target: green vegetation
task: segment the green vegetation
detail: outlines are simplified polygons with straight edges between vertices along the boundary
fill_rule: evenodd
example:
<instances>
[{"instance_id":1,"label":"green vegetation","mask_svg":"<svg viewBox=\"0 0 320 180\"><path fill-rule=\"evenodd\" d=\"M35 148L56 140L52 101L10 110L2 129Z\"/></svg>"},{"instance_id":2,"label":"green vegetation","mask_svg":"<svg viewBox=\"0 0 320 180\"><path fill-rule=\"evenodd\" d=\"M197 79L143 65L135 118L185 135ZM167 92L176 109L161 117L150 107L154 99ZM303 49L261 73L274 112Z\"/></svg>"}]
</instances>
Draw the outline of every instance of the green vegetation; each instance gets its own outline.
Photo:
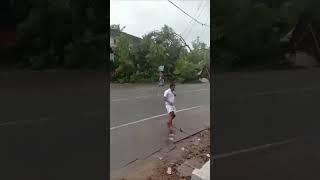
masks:
<instances>
[{"instance_id":1,"label":"green vegetation","mask_svg":"<svg viewBox=\"0 0 320 180\"><path fill-rule=\"evenodd\" d=\"M204 69L208 64L209 66L210 58L210 52L205 43L200 42L198 38L197 40L192 43L193 48L191 52L187 52L181 53L179 58L177 61L175 72L178 76L177 77L180 82L191 81L196 80L198 76L198 73Z\"/></svg>"},{"instance_id":2,"label":"green vegetation","mask_svg":"<svg viewBox=\"0 0 320 180\"><path fill-rule=\"evenodd\" d=\"M108 16L106 9L108 1L92 0L18 0L13 3L17 21L17 43L12 47L8 48L0 47L1 57L0 65L13 67L37 69L56 68L104 68L105 61L109 60L106 47L106 24ZM215 0L212 13L214 17L212 27L213 34L212 38L214 51L213 58L216 67L243 67L270 64L277 64L284 53L279 40L297 24L303 12L308 12L318 20L320 16L317 9L319 2L314 0ZM124 29L117 25L111 25L116 29L110 33L119 38L115 56L116 61L112 66L117 72L114 81L121 82L153 82L158 80L158 65L165 65L165 76L167 80L177 80L183 82L197 80L198 72L209 66L209 47L195 39L191 49L185 44L184 40L169 27L165 26L159 31L151 32L143 36L141 40L124 33L119 33ZM130 42L134 42L134 46L130 46Z\"/></svg>"},{"instance_id":3,"label":"green vegetation","mask_svg":"<svg viewBox=\"0 0 320 180\"><path fill-rule=\"evenodd\" d=\"M227 67L252 66L270 64L275 64L279 62L279 58L283 55L280 42L280 38L290 31L296 24L300 16L304 9L305 1L299 0L231 0L216 0L213 9L214 20L213 22L214 40L213 38L214 57L213 62L218 66Z\"/></svg>"},{"instance_id":4,"label":"green vegetation","mask_svg":"<svg viewBox=\"0 0 320 180\"><path fill-rule=\"evenodd\" d=\"M20 0L15 2L14 7L17 20L17 44L9 49L1 49L1 52L5 52L6 56L1 58L1 64L16 67L37 69L56 68L95 68L104 67L104 61L109 60L106 47L106 31L105 22L107 22L107 1L93 0L49 0L45 1L35 0ZM212 38L214 51L213 58L215 66L230 67L243 67L278 63L284 53L279 40L296 25L303 12L310 11L315 17L319 17L317 9L318 2L314 0L305 1L300 0L215 0L212 13L214 17L212 25L213 34ZM139 40L124 33L119 33L123 30L117 25L112 25L116 30L112 32L118 37L118 47L115 53L115 64L111 65L117 72L114 81L119 82L153 82L158 80L158 65L165 65L164 73L167 80L177 80L182 82L191 81L197 78L199 72L209 64L209 48L196 39L190 49L181 38L169 26L164 26L161 30L148 33ZM130 42L134 42L134 46L130 46Z\"/></svg>"},{"instance_id":5,"label":"green vegetation","mask_svg":"<svg viewBox=\"0 0 320 180\"><path fill-rule=\"evenodd\" d=\"M105 43L106 30L105 23L107 20L108 15L106 11L108 1L92 0L48 0L44 1L38 0L18 0L13 2L17 21L17 41L15 45L8 50L5 58L2 58L2 65L14 67L38 69L55 68L96 68L103 67L106 59L107 59Z\"/></svg>"},{"instance_id":6,"label":"green vegetation","mask_svg":"<svg viewBox=\"0 0 320 180\"><path fill-rule=\"evenodd\" d=\"M193 48L189 52L183 39L173 31L173 29L165 25L160 31L151 32L143 36L143 38L139 41L132 42L128 36L120 33L117 37L117 45L115 53L115 62L114 67L117 73L113 80L120 83L129 82L154 82L158 80L159 76L158 68L160 65L164 65L164 70L165 78L170 81L177 80L181 82L185 82L198 79L198 72L202 70L209 62L210 57L209 54L209 48L203 43L199 41L199 39L193 42ZM117 28L119 32L121 28ZM130 41L132 45L130 48Z\"/></svg>"}]
</instances>

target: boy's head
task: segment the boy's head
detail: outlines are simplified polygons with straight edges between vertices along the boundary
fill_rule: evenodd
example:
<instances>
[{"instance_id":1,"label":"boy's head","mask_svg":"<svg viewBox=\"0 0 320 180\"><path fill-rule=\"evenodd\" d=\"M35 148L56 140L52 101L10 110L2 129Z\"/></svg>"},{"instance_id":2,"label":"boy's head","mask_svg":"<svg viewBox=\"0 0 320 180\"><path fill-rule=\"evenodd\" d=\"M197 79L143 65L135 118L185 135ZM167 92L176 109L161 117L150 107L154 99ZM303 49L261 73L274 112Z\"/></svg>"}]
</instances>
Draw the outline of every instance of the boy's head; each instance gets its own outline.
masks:
<instances>
[{"instance_id":1,"label":"boy's head","mask_svg":"<svg viewBox=\"0 0 320 180\"><path fill-rule=\"evenodd\" d=\"M170 88L172 91L175 90L175 85L176 84L172 83L170 84Z\"/></svg>"}]
</instances>

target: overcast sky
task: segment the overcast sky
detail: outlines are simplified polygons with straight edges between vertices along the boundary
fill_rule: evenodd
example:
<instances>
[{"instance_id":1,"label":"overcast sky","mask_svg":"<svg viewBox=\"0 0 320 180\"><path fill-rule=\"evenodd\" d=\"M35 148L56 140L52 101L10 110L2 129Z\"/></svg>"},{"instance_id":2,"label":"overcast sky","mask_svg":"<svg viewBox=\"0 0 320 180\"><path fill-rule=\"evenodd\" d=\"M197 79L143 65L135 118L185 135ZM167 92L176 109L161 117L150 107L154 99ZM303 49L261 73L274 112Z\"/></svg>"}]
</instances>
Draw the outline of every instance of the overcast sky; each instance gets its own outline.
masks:
<instances>
[{"instance_id":1,"label":"overcast sky","mask_svg":"<svg viewBox=\"0 0 320 180\"><path fill-rule=\"evenodd\" d=\"M160 30L165 24L171 27L177 33L181 35L187 42L189 44L199 36L201 42L205 42L209 47L210 39L210 28L206 26L203 26L195 22L167 0L110 0L110 24L120 24L120 27L126 26L124 32L140 37L145 34L154 30ZM210 0L170 0L194 18L203 23L210 25Z\"/></svg>"}]
</instances>

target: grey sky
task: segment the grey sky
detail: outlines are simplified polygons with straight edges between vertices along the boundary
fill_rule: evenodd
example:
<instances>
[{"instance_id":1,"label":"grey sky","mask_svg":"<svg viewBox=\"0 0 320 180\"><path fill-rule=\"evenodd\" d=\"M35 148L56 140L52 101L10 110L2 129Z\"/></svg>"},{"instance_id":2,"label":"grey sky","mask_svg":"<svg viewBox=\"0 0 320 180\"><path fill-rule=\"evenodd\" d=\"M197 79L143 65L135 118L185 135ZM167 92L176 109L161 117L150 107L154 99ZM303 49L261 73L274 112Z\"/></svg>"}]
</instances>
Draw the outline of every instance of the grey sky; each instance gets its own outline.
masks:
<instances>
[{"instance_id":1,"label":"grey sky","mask_svg":"<svg viewBox=\"0 0 320 180\"><path fill-rule=\"evenodd\" d=\"M166 24L172 28L177 33L182 35L182 36L187 42L189 44L199 36L201 42L205 42L209 47L210 39L210 28L199 24L194 21L169 2L166 0L110 0L110 24L120 24L121 27L126 26L124 32L140 37L145 34L154 30L159 30ZM210 25L210 0L170 0L200 22Z\"/></svg>"}]
</instances>

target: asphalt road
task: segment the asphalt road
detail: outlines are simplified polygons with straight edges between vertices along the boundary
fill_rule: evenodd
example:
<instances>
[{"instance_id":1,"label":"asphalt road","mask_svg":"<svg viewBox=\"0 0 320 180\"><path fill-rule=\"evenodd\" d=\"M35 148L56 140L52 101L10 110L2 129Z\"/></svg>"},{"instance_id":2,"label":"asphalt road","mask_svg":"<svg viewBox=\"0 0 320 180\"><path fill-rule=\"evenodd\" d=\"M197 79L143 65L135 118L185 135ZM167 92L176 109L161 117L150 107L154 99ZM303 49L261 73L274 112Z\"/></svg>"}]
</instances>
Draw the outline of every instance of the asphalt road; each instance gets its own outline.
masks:
<instances>
[{"instance_id":1,"label":"asphalt road","mask_svg":"<svg viewBox=\"0 0 320 180\"><path fill-rule=\"evenodd\" d=\"M113 127L137 121L141 119L158 115L166 113L166 111L163 102L163 93L169 87L159 87L155 84L156 85L143 85L135 87L127 88L127 87L110 89L110 127ZM180 85L178 84L176 88L177 96L176 109L182 109L201 105L209 107L210 103L210 88L209 84L192 84Z\"/></svg>"},{"instance_id":2,"label":"asphalt road","mask_svg":"<svg viewBox=\"0 0 320 180\"><path fill-rule=\"evenodd\" d=\"M213 178L218 179L275 179L319 179L318 166L320 155L320 146L318 141L320 124L319 120L320 94L320 69L304 70L247 73L232 73L224 75L216 75L216 80L214 86L214 153L218 158L214 163ZM99 179L105 177L105 158L106 154L104 144L106 122L100 120L106 116L105 105L105 98L106 94L103 75L94 73L41 73L0 73L0 97L1 101L0 136L0 179L60 179ZM110 126L115 127L165 113L161 98L162 91L152 87L124 89L120 87L111 90ZM159 144L160 139L166 132L158 129L165 128L156 123L165 122L165 117L160 117L155 120L146 121L132 125L127 125L111 132L111 138L113 145L118 145L114 151L119 151L118 157L126 155L120 151L133 152L135 143L144 144L140 150L142 155L147 147L155 149L159 146L149 147L150 143ZM208 119L209 91L202 85L178 85L177 108L182 109L202 105L206 108L182 111L178 116L181 126L187 124L194 126L200 124L199 119ZM136 134L131 138L127 137Z\"/></svg>"},{"instance_id":3,"label":"asphalt road","mask_svg":"<svg viewBox=\"0 0 320 180\"><path fill-rule=\"evenodd\" d=\"M1 146L0 151L0 179L6 180L29 179L43 179L59 180L82 179L104 179L106 175L106 140L105 132L106 122L102 119L107 119L106 110L106 91L104 73L86 72L72 72L0 72L0 142Z\"/></svg>"},{"instance_id":4,"label":"asphalt road","mask_svg":"<svg viewBox=\"0 0 320 180\"><path fill-rule=\"evenodd\" d=\"M168 137L167 132L166 121L168 117L164 106L163 97L164 90L169 87L159 87L156 84L152 85L135 85L137 86L128 85L120 86L112 85L110 91L110 159L110 167L112 172L117 171L131 162L138 159L142 159L164 147ZM176 89L177 95L176 100L177 116L173 123L179 128L182 128L185 132L178 134L176 138L182 138L206 127L210 126L210 88L209 84L177 84Z\"/></svg>"},{"instance_id":5,"label":"asphalt road","mask_svg":"<svg viewBox=\"0 0 320 180\"><path fill-rule=\"evenodd\" d=\"M213 136L215 161L213 167L212 175L215 180L226 179L320 179L320 174L318 173L320 156L320 143L318 139L320 136L320 116L319 112L320 102L320 69L311 69L309 70L300 70L267 72L233 73L216 75L214 98L214 125Z\"/></svg>"},{"instance_id":6,"label":"asphalt road","mask_svg":"<svg viewBox=\"0 0 320 180\"><path fill-rule=\"evenodd\" d=\"M164 145L167 138L165 123L166 116L162 100L162 90L152 85L150 89L135 87L125 88L121 87L111 88L110 122L107 121L106 107L108 99L104 73L90 72L60 72L0 72L0 145L0 179L10 180L23 179L48 179L55 180L86 179L105 179L107 168L106 160L110 150L116 153L111 158L120 165L138 153L138 157L144 157L158 148ZM178 113L177 126L185 128L186 132L190 133L209 125L209 86L197 85L177 85L178 97L177 108L182 111ZM110 131L110 149L106 149L108 141L106 134L106 127L109 122L111 127L122 125L126 126ZM125 125L151 116L152 120L133 125ZM156 119L152 116L164 115ZM124 101L118 98L128 98Z\"/></svg>"}]
</instances>

